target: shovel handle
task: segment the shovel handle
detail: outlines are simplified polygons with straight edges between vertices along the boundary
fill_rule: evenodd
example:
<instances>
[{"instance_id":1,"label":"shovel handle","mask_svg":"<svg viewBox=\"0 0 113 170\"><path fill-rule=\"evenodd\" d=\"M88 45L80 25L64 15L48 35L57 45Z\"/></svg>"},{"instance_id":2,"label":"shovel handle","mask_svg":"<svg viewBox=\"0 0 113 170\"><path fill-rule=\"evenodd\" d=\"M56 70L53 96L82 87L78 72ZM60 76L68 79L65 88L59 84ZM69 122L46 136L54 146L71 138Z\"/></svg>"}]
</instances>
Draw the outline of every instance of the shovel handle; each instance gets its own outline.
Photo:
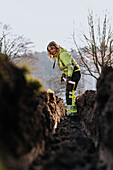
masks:
<instances>
[{"instance_id":1,"label":"shovel handle","mask_svg":"<svg viewBox=\"0 0 113 170\"><path fill-rule=\"evenodd\" d=\"M68 83L75 85L75 82L71 81L68 81ZM63 78L65 82L66 82L66 78Z\"/></svg>"}]
</instances>

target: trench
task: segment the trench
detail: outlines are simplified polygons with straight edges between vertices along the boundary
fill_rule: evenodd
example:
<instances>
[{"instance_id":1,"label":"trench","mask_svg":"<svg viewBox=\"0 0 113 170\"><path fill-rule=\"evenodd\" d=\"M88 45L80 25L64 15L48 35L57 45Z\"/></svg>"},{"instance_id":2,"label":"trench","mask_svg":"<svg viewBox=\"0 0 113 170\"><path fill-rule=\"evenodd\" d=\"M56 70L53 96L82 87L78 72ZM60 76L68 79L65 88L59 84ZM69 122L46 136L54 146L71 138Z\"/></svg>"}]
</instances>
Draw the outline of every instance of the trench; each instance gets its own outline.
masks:
<instances>
[{"instance_id":1,"label":"trench","mask_svg":"<svg viewBox=\"0 0 113 170\"><path fill-rule=\"evenodd\" d=\"M44 90L38 80L27 79L26 74L27 70L23 68L21 70L0 55L0 170L71 170L113 170L113 67L106 67L103 71L97 82L97 91L89 90L86 91L77 97L78 117L72 118L66 117L65 112L65 107L63 99L58 98L55 94Z\"/></svg>"},{"instance_id":2,"label":"trench","mask_svg":"<svg viewBox=\"0 0 113 170\"><path fill-rule=\"evenodd\" d=\"M58 125L55 134L52 135L47 141L44 154L37 157L30 167L29 170L106 170L106 166L99 158L99 150L95 145L92 139L86 134L85 130L80 122L80 118L79 117L71 118L65 116Z\"/></svg>"}]
</instances>

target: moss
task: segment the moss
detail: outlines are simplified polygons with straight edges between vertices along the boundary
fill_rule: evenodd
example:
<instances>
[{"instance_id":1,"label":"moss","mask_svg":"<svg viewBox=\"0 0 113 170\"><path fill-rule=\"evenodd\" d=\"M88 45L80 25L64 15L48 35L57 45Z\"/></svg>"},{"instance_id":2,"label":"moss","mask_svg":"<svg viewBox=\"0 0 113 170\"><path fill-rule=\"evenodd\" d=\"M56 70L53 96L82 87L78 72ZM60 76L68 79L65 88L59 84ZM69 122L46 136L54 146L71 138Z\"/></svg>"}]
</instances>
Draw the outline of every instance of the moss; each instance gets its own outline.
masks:
<instances>
[{"instance_id":1,"label":"moss","mask_svg":"<svg viewBox=\"0 0 113 170\"><path fill-rule=\"evenodd\" d=\"M0 159L0 170L6 170L6 169L2 163Z\"/></svg>"},{"instance_id":2,"label":"moss","mask_svg":"<svg viewBox=\"0 0 113 170\"><path fill-rule=\"evenodd\" d=\"M8 66L6 62L3 57L5 55L2 56L0 52L0 79L3 79L4 81L9 83L10 79L8 72L7 66L8 68Z\"/></svg>"},{"instance_id":3,"label":"moss","mask_svg":"<svg viewBox=\"0 0 113 170\"><path fill-rule=\"evenodd\" d=\"M5 54L0 53L0 58L4 60L7 60L8 58L9 57Z\"/></svg>"},{"instance_id":4,"label":"moss","mask_svg":"<svg viewBox=\"0 0 113 170\"><path fill-rule=\"evenodd\" d=\"M41 83L38 79L34 78L31 77L27 68L20 68L16 66L11 62L7 60L5 60L0 57L0 140L4 145L4 149L5 150L1 151L1 144L0 147L0 154L4 152L4 156L11 153L15 158L19 158L22 154L25 154L30 151L33 146L36 145L37 139L37 135L38 133L40 137L40 135L42 127L39 123L41 118L40 117L40 110L37 110L37 106L40 102L38 96L40 92L44 91L43 87ZM0 170L5 170L2 168L3 164L4 163L0 164ZM0 162L2 156L0 155ZM5 165L6 163L6 159L4 159L5 161ZM33 129L35 129L34 133ZM36 130L35 128L36 125Z\"/></svg>"},{"instance_id":5,"label":"moss","mask_svg":"<svg viewBox=\"0 0 113 170\"><path fill-rule=\"evenodd\" d=\"M7 170L5 166L5 160L4 162L3 157L0 150L0 170Z\"/></svg>"},{"instance_id":6,"label":"moss","mask_svg":"<svg viewBox=\"0 0 113 170\"><path fill-rule=\"evenodd\" d=\"M48 88L47 93L53 93L54 95L54 90L53 92L50 88L49 90Z\"/></svg>"},{"instance_id":7,"label":"moss","mask_svg":"<svg viewBox=\"0 0 113 170\"><path fill-rule=\"evenodd\" d=\"M34 89L34 93L36 94L40 92L43 92L44 91L43 87L41 83L38 79L32 77L28 74L26 74L25 77L26 82L30 84Z\"/></svg>"},{"instance_id":8,"label":"moss","mask_svg":"<svg viewBox=\"0 0 113 170\"><path fill-rule=\"evenodd\" d=\"M30 68L29 63L26 62L28 61L23 62L25 61L21 62L20 61L17 63L14 64L19 68L22 69L24 68L25 69L27 73L31 73L32 69Z\"/></svg>"},{"instance_id":9,"label":"moss","mask_svg":"<svg viewBox=\"0 0 113 170\"><path fill-rule=\"evenodd\" d=\"M5 82L9 83L10 82L10 78L8 74L7 73L6 69L5 71L3 67L0 67L0 78L4 80Z\"/></svg>"}]
</instances>

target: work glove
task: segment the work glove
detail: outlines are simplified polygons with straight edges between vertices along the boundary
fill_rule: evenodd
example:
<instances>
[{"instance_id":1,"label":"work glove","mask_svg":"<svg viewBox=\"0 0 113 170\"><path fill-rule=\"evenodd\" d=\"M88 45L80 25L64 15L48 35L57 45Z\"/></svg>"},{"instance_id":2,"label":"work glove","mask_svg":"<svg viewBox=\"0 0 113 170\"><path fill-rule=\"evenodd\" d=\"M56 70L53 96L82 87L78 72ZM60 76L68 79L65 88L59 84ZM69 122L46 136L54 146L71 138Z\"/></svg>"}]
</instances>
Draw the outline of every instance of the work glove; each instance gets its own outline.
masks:
<instances>
[{"instance_id":1,"label":"work glove","mask_svg":"<svg viewBox=\"0 0 113 170\"><path fill-rule=\"evenodd\" d=\"M66 86L71 79L71 77L69 75L66 80Z\"/></svg>"},{"instance_id":2,"label":"work glove","mask_svg":"<svg viewBox=\"0 0 113 170\"><path fill-rule=\"evenodd\" d=\"M61 79L61 83L65 80L62 78L65 78L65 74L62 74Z\"/></svg>"}]
</instances>

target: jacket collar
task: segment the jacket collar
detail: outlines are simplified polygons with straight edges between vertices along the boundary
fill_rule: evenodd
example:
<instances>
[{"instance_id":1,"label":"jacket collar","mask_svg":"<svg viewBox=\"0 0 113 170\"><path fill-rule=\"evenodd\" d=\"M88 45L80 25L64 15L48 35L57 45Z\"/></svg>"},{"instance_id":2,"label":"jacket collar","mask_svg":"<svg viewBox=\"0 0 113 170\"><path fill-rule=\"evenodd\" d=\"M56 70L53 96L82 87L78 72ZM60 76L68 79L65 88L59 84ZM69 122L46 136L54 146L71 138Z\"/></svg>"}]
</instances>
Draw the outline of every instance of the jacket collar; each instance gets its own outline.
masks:
<instances>
[{"instance_id":1,"label":"jacket collar","mask_svg":"<svg viewBox=\"0 0 113 170\"><path fill-rule=\"evenodd\" d=\"M63 52L68 52L66 51L68 50L64 49L59 48L59 52L55 54L54 53L54 57L57 57L57 59L59 55Z\"/></svg>"}]
</instances>

